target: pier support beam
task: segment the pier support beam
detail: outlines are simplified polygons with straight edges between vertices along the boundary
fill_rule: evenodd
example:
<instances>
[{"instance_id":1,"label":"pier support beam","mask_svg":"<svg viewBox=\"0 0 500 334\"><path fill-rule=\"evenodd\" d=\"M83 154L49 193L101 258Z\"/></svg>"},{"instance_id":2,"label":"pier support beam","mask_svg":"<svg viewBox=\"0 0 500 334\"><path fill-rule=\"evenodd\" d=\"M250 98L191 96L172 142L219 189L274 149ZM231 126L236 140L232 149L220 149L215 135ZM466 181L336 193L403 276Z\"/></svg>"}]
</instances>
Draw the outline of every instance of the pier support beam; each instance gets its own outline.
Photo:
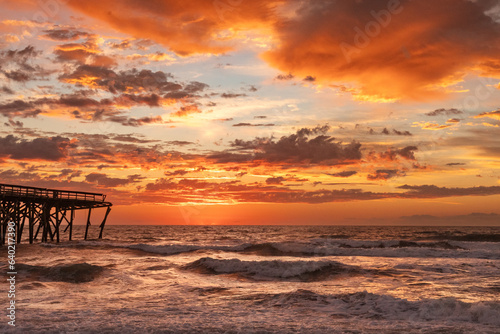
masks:
<instances>
[{"instance_id":1,"label":"pier support beam","mask_svg":"<svg viewBox=\"0 0 500 334\"><path fill-rule=\"evenodd\" d=\"M27 225L28 231L24 233L30 244L38 240L42 242L55 241L61 242L61 234L69 229L69 241L73 239L73 226L76 210L88 210L84 239L88 239L91 220L92 209L107 208L102 222L99 226L99 238L102 238L104 227L113 203L105 202L106 196L102 194L21 186L16 185L0 184L0 244L4 245L7 240L7 228L9 223L14 223L17 243L21 243L25 225ZM59 230L65 221L67 225L64 231Z\"/></svg>"},{"instance_id":2,"label":"pier support beam","mask_svg":"<svg viewBox=\"0 0 500 334\"><path fill-rule=\"evenodd\" d=\"M105 215L101 224L100 223L100 228L99 239L102 239L103 230L109 213L110 213L111 209L111 207L108 207L106 211Z\"/></svg>"},{"instance_id":3,"label":"pier support beam","mask_svg":"<svg viewBox=\"0 0 500 334\"><path fill-rule=\"evenodd\" d=\"M87 240L88 230L90 225L91 225L90 221L91 213L92 209L90 207L89 210L88 215L86 228L85 233L84 239Z\"/></svg>"}]
</instances>

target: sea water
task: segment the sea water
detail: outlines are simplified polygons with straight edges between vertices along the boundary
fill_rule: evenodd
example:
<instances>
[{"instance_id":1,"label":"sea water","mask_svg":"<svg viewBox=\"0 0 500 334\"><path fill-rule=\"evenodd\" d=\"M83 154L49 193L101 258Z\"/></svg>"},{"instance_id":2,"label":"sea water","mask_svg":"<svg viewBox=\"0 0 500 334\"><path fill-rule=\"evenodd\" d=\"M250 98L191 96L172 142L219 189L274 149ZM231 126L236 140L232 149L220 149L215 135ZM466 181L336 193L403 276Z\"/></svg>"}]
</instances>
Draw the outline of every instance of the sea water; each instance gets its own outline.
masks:
<instances>
[{"instance_id":1,"label":"sea water","mask_svg":"<svg viewBox=\"0 0 500 334\"><path fill-rule=\"evenodd\" d=\"M500 333L500 227L382 227L342 226L107 226L102 240L82 240L83 227L77 225L75 238L81 241L18 245L16 256L16 328L9 326L5 310L0 325L0 332L41 333L364 333ZM3 305L7 306L7 281L1 284ZM7 272L7 255L4 247L0 270Z\"/></svg>"}]
</instances>

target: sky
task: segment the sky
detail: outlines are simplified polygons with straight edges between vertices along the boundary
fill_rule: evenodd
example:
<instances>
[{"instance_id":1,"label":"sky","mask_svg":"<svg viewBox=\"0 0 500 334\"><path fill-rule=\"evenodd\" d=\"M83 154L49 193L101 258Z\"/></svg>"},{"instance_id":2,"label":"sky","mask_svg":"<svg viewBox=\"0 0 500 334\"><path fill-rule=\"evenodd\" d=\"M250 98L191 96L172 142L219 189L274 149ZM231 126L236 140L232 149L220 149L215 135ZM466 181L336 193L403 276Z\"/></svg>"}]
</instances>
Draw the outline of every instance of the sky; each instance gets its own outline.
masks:
<instances>
[{"instance_id":1,"label":"sky","mask_svg":"<svg viewBox=\"0 0 500 334\"><path fill-rule=\"evenodd\" d=\"M500 1L482 0L343 0L308 1L298 0L150 0L84 0L0 0L0 183L105 193L114 206L108 222L114 224L321 224L500 225L500 10Z\"/></svg>"}]
</instances>

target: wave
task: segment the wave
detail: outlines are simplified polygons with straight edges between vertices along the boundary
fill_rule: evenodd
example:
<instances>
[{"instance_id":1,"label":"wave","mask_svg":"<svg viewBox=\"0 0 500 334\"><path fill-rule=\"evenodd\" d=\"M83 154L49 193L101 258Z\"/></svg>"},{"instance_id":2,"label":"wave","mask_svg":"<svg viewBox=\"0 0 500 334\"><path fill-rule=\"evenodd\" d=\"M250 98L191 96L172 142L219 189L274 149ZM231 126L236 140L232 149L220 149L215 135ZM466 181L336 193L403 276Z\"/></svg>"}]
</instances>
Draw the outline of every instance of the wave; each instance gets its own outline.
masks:
<instances>
[{"instance_id":1,"label":"wave","mask_svg":"<svg viewBox=\"0 0 500 334\"><path fill-rule=\"evenodd\" d=\"M127 249L162 255L173 255L192 252L230 252L263 256L286 257L303 257L349 256L394 257L429 257L498 259L500 255L495 244L487 242L437 241L438 242L400 240L365 240L316 238L306 241L293 241L229 244L157 244L139 243L135 244L103 241L85 241L56 244L41 244L45 247L56 247L114 249Z\"/></svg>"},{"instance_id":2,"label":"wave","mask_svg":"<svg viewBox=\"0 0 500 334\"><path fill-rule=\"evenodd\" d=\"M103 267L86 263L80 263L64 265L58 265L49 267L24 264L20 263L15 265L18 272L25 273L33 280L43 281L77 283L83 283L92 281L100 275L104 271Z\"/></svg>"},{"instance_id":3,"label":"wave","mask_svg":"<svg viewBox=\"0 0 500 334\"><path fill-rule=\"evenodd\" d=\"M299 281L306 282L324 280L333 276L358 274L362 272L359 267L346 265L335 261L283 261L279 260L267 261L245 261L238 259L217 259L205 257L183 266L183 269L196 271L205 274L211 274L215 275L224 274L235 274L242 277L257 280L270 280Z\"/></svg>"},{"instance_id":4,"label":"wave","mask_svg":"<svg viewBox=\"0 0 500 334\"><path fill-rule=\"evenodd\" d=\"M482 242L500 242L500 234L487 234L474 233L470 234L452 236L448 236L444 238L451 240L461 241Z\"/></svg>"},{"instance_id":5,"label":"wave","mask_svg":"<svg viewBox=\"0 0 500 334\"><path fill-rule=\"evenodd\" d=\"M173 255L183 253L199 251L215 250L218 251L239 251L244 249L248 246L246 244L235 246L227 246L205 245L189 245L177 244L161 245L139 244L135 244L133 245L126 245L122 247L130 249L140 250L146 252L165 255Z\"/></svg>"},{"instance_id":6,"label":"wave","mask_svg":"<svg viewBox=\"0 0 500 334\"><path fill-rule=\"evenodd\" d=\"M370 244L364 244L352 245L345 243L338 244L340 248L360 248L364 249L377 248L406 248L410 247L419 248L429 248L448 249L452 250L465 249L465 248L455 245L453 245L445 241L435 242L416 242L404 240L395 241L377 242Z\"/></svg>"},{"instance_id":7,"label":"wave","mask_svg":"<svg viewBox=\"0 0 500 334\"><path fill-rule=\"evenodd\" d=\"M451 297L436 299L426 299L415 301L410 301L387 295L382 295L365 292L332 295L324 294L319 294L308 290L300 289L289 293L267 294L258 294L242 297L240 299L248 300L260 306L288 308L292 306L299 307L305 307L309 309L320 308L332 313L332 317L341 318L348 318L355 317L369 319L399 320L410 321L442 321L475 323L498 326L500 325L500 302L488 302L466 303Z\"/></svg>"}]
</instances>

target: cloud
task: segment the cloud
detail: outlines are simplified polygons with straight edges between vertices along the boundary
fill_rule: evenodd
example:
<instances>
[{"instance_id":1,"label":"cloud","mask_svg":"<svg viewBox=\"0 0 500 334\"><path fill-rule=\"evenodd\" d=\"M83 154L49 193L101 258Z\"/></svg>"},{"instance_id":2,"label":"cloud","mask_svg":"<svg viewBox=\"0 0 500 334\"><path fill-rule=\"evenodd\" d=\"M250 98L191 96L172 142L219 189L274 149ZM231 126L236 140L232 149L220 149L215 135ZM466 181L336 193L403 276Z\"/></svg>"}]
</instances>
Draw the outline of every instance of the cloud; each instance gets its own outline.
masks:
<instances>
[{"instance_id":1,"label":"cloud","mask_svg":"<svg viewBox=\"0 0 500 334\"><path fill-rule=\"evenodd\" d=\"M390 131L386 128L384 128L381 132L381 134L386 135L395 134L393 135L404 136L413 136L411 135L413 134L408 131L401 131L394 129L391 130L393 131ZM374 130L372 129L370 129L370 134L376 134Z\"/></svg>"},{"instance_id":2,"label":"cloud","mask_svg":"<svg viewBox=\"0 0 500 334\"><path fill-rule=\"evenodd\" d=\"M419 149L415 146L407 146L400 149L390 149L384 152L379 153L371 152L369 154L369 158L376 161L378 160L393 161L398 161L398 157L408 160L416 160L414 153L416 151Z\"/></svg>"},{"instance_id":3,"label":"cloud","mask_svg":"<svg viewBox=\"0 0 500 334\"><path fill-rule=\"evenodd\" d=\"M97 36L90 34L86 41L82 43L70 43L59 45L55 48L54 53L56 56L58 61L63 62L73 62L80 65L87 65L107 67L111 67L117 64L113 58L102 54L102 52L97 42Z\"/></svg>"},{"instance_id":4,"label":"cloud","mask_svg":"<svg viewBox=\"0 0 500 334\"><path fill-rule=\"evenodd\" d=\"M73 41L82 38L86 38L90 37L90 34L86 32L73 29L50 29L43 32L46 34L42 35L42 37L55 41Z\"/></svg>"},{"instance_id":5,"label":"cloud","mask_svg":"<svg viewBox=\"0 0 500 334\"><path fill-rule=\"evenodd\" d=\"M319 83L356 83L359 90L357 98L426 100L443 97L446 93L443 87L459 82L467 72L479 69L486 75L500 77L500 72L486 73L492 66L486 65L500 53L500 24L484 13L497 3L489 0L469 1L441 0L435 1L431 7L424 1L402 1L373 0L369 1L342 1L302 2L295 15L279 22L276 26L277 47L265 53L263 57L270 65L286 73L290 72L297 76L314 76ZM393 7L392 14L388 6Z\"/></svg>"},{"instance_id":6,"label":"cloud","mask_svg":"<svg viewBox=\"0 0 500 334\"><path fill-rule=\"evenodd\" d=\"M0 137L0 157L9 158L15 160L38 160L57 161L65 159L67 156L67 149L73 146L73 145L68 138L60 137L60 136L48 138L36 138L32 140L29 140L18 138L12 135L8 135L5 137Z\"/></svg>"},{"instance_id":7,"label":"cloud","mask_svg":"<svg viewBox=\"0 0 500 334\"><path fill-rule=\"evenodd\" d=\"M276 125L272 123L264 124L260 124L242 123L232 124L233 127L265 127L274 126Z\"/></svg>"},{"instance_id":8,"label":"cloud","mask_svg":"<svg viewBox=\"0 0 500 334\"><path fill-rule=\"evenodd\" d=\"M283 74L280 74L275 77L275 80L279 80L283 81L292 80L294 77L295 76L290 73L286 74L287 75Z\"/></svg>"},{"instance_id":9,"label":"cloud","mask_svg":"<svg viewBox=\"0 0 500 334\"><path fill-rule=\"evenodd\" d=\"M334 142L335 138L324 135L319 135L313 138L308 137L322 133L326 133L330 127L327 125L313 128L301 128L294 134L287 136L283 136L278 140L272 138L258 138L248 141L237 139L231 143L232 149L241 153L223 152L207 157L218 162L228 162L259 161L273 163L291 163L333 165L340 164L348 164L361 159L361 144L354 141L348 144L344 144L340 142Z\"/></svg>"},{"instance_id":10,"label":"cloud","mask_svg":"<svg viewBox=\"0 0 500 334\"><path fill-rule=\"evenodd\" d=\"M500 109L497 110L489 112L485 112L481 113L478 115L474 116L474 118L481 118L486 117L497 120L500 120Z\"/></svg>"},{"instance_id":11,"label":"cloud","mask_svg":"<svg viewBox=\"0 0 500 334\"><path fill-rule=\"evenodd\" d=\"M476 187L460 188L456 187L454 188L440 187L433 185L422 185L418 186L404 185L397 188L407 190L404 197L411 198L429 198L440 197L463 196L481 196L496 195L500 194L500 186L480 186Z\"/></svg>"},{"instance_id":12,"label":"cloud","mask_svg":"<svg viewBox=\"0 0 500 334\"><path fill-rule=\"evenodd\" d=\"M441 108L439 109L437 109L431 112L426 113L425 115L430 116L448 116L462 114L464 112L454 108L449 109Z\"/></svg>"},{"instance_id":13,"label":"cloud","mask_svg":"<svg viewBox=\"0 0 500 334\"><path fill-rule=\"evenodd\" d=\"M190 115L193 114L201 113L202 111L197 107L199 106L193 103L191 104L184 103L184 105L182 106L176 111L170 114L170 115L178 117L185 117Z\"/></svg>"},{"instance_id":14,"label":"cloud","mask_svg":"<svg viewBox=\"0 0 500 334\"><path fill-rule=\"evenodd\" d=\"M278 185L282 184L282 182L286 180L284 177L278 176L280 177L271 177L266 179L266 184L271 185Z\"/></svg>"},{"instance_id":15,"label":"cloud","mask_svg":"<svg viewBox=\"0 0 500 334\"><path fill-rule=\"evenodd\" d=\"M277 81L299 77L311 82L349 88L355 98L383 101L398 99L428 99L444 97L447 93L446 87L457 83L473 70L485 76L500 77L500 63L497 59L500 49L500 23L488 15L497 2L489 0L466 1L436 0L430 8L424 1L389 1L385 0L357 1L288 2L279 0L233 1L215 1L195 0L186 5L174 0L152 0L147 3L135 0L118 0L113 2L93 0L84 1L69 0L64 3L74 10L105 23L120 32L129 35L127 39L115 44L117 48L139 47L140 40L144 45L153 41L162 44L180 56L199 54L222 54L239 48L251 36L265 37L271 41L262 57L268 64L284 73L277 76ZM59 46L55 51L59 59L89 65L111 66L114 60L97 50L95 41L83 31L61 27L45 30L46 38L73 42L80 38L88 38L85 43L69 43Z\"/></svg>"},{"instance_id":16,"label":"cloud","mask_svg":"<svg viewBox=\"0 0 500 334\"><path fill-rule=\"evenodd\" d=\"M326 174L328 175L336 177L341 177L346 178L354 175L358 173L357 171L343 171L338 173Z\"/></svg>"},{"instance_id":17,"label":"cloud","mask_svg":"<svg viewBox=\"0 0 500 334\"><path fill-rule=\"evenodd\" d=\"M449 124L440 124L432 122L414 122L414 124L420 126L422 129L427 130L440 130L444 129L449 128L455 125L455 123Z\"/></svg>"},{"instance_id":18,"label":"cloud","mask_svg":"<svg viewBox=\"0 0 500 334\"><path fill-rule=\"evenodd\" d=\"M121 178L109 177L105 174L101 173L91 173L86 176L85 179L87 182L94 183L100 186L109 187L114 187L123 186L128 184L138 182L138 180L145 178L138 174L130 175L126 178Z\"/></svg>"},{"instance_id":19,"label":"cloud","mask_svg":"<svg viewBox=\"0 0 500 334\"><path fill-rule=\"evenodd\" d=\"M209 87L207 84L196 81L189 82L185 84L169 81L173 77L170 73L166 73L162 71L138 70L134 68L130 70L116 72L106 67L89 65L79 65L73 72L64 74L58 78L63 82L104 90L114 94L124 93L127 94L141 94L145 93L158 95L165 99L176 100L198 97L201 92ZM133 98L133 95L128 95L129 98Z\"/></svg>"},{"instance_id":20,"label":"cloud","mask_svg":"<svg viewBox=\"0 0 500 334\"><path fill-rule=\"evenodd\" d=\"M376 170L374 174L371 174L367 175L367 179L372 181L379 180L387 180L392 178L397 177L405 176L407 174L405 172L393 169L378 169L380 170Z\"/></svg>"},{"instance_id":21,"label":"cloud","mask_svg":"<svg viewBox=\"0 0 500 334\"><path fill-rule=\"evenodd\" d=\"M40 66L34 63L34 60L41 55L41 51L35 50L34 46L28 45L24 49L0 51L0 73L4 74L6 78L12 81L24 83L31 80L36 80L47 76L50 72L45 70ZM7 70L3 68L9 68Z\"/></svg>"},{"instance_id":22,"label":"cloud","mask_svg":"<svg viewBox=\"0 0 500 334\"><path fill-rule=\"evenodd\" d=\"M2 93L11 95L14 94L14 91L8 87L6 86L2 86L0 89L0 90Z\"/></svg>"},{"instance_id":23,"label":"cloud","mask_svg":"<svg viewBox=\"0 0 500 334\"><path fill-rule=\"evenodd\" d=\"M161 116L148 116L140 118L136 118L124 116L111 116L107 118L104 120L112 122L119 123L124 126L129 126L136 127L141 126L147 124L161 124L165 123L162 118Z\"/></svg>"},{"instance_id":24,"label":"cloud","mask_svg":"<svg viewBox=\"0 0 500 334\"><path fill-rule=\"evenodd\" d=\"M110 3L105 1L89 0L84 3L76 0L69 0L66 4L82 13L105 22L117 30L128 34L136 38L144 38L151 39L166 46L179 55L185 56L197 53L208 53L219 54L232 50L235 44L230 40L237 37L237 32L259 28L268 28L271 11L275 4L271 2L260 0L249 2L228 3L199 0L191 1L187 4L172 0L150 0L146 5L143 1L127 0L120 0ZM226 36L230 29L234 32L234 36Z\"/></svg>"},{"instance_id":25,"label":"cloud","mask_svg":"<svg viewBox=\"0 0 500 334\"><path fill-rule=\"evenodd\" d=\"M222 93L221 96L223 98L231 98L244 97L248 95L244 94L228 93Z\"/></svg>"},{"instance_id":26,"label":"cloud","mask_svg":"<svg viewBox=\"0 0 500 334\"><path fill-rule=\"evenodd\" d=\"M165 175L168 176L181 176L185 175L189 173L189 171L180 169L177 169L177 170L165 172Z\"/></svg>"},{"instance_id":27,"label":"cloud","mask_svg":"<svg viewBox=\"0 0 500 334\"><path fill-rule=\"evenodd\" d=\"M7 117L20 117L25 118L30 117L34 117L43 112L41 109L37 108L35 104L31 102L26 102L22 100L13 100L15 101L5 103L0 105L0 114Z\"/></svg>"}]
</instances>

